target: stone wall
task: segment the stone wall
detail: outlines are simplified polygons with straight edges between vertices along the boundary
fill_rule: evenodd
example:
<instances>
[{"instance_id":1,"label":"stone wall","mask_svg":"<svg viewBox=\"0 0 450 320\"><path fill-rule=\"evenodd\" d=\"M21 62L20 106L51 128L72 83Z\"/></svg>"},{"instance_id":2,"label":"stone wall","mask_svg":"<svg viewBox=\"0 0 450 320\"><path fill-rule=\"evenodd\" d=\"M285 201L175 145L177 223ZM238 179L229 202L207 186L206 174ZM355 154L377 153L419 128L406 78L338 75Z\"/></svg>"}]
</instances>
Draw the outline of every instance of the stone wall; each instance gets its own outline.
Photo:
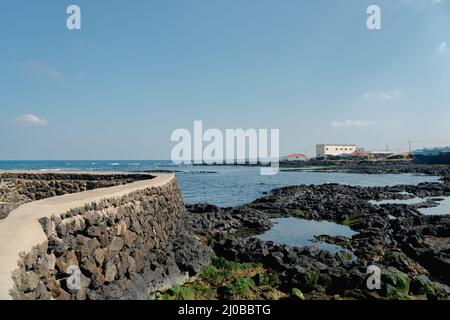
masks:
<instances>
[{"instance_id":1,"label":"stone wall","mask_svg":"<svg viewBox=\"0 0 450 320\"><path fill-rule=\"evenodd\" d=\"M20 204L18 203L8 203L4 202L6 203L0 203L0 220L6 218L10 212L17 208Z\"/></svg>"},{"instance_id":2,"label":"stone wall","mask_svg":"<svg viewBox=\"0 0 450 320\"><path fill-rule=\"evenodd\" d=\"M0 219L5 218L17 205L32 201L39 200L61 195L86 191L101 188L106 188L142 180L151 179L153 176L149 174L99 174L77 173L17 172L0 172Z\"/></svg>"},{"instance_id":3,"label":"stone wall","mask_svg":"<svg viewBox=\"0 0 450 320\"><path fill-rule=\"evenodd\" d=\"M18 263L18 268L12 272L14 286L9 294L15 299L147 299L150 292L167 288L195 276L210 262L210 250L199 242L186 222L184 205L176 179L174 178L164 185L137 190L119 197L104 198L99 201L87 203L83 206L72 209L60 215L40 218L40 223L48 240L34 247L31 251L21 254ZM68 266L76 266L81 272L81 287L70 291L67 281L70 276Z\"/></svg>"}]
</instances>

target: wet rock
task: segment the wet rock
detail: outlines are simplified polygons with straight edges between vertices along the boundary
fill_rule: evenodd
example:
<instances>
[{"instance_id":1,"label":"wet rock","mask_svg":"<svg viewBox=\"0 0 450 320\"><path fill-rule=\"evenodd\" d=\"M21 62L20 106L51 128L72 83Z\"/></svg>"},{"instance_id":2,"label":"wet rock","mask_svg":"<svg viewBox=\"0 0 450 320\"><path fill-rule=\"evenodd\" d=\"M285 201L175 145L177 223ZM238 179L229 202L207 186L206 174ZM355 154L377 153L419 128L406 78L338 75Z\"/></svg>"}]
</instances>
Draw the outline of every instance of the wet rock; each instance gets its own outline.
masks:
<instances>
[{"instance_id":1,"label":"wet rock","mask_svg":"<svg viewBox=\"0 0 450 320\"><path fill-rule=\"evenodd\" d=\"M232 234L246 230L250 230L254 232L261 232L269 229L272 225L267 215L260 211L248 207L228 208L221 208L207 204L200 204L186 205L188 213L187 217L190 225L197 233L208 236L222 236L226 234Z\"/></svg>"},{"instance_id":2,"label":"wet rock","mask_svg":"<svg viewBox=\"0 0 450 320\"><path fill-rule=\"evenodd\" d=\"M193 245L188 245L180 243L175 243L175 260L180 270L184 272L188 272L191 277L201 272L204 267L210 263L211 251L207 247L200 245L195 245L195 241Z\"/></svg>"}]
</instances>

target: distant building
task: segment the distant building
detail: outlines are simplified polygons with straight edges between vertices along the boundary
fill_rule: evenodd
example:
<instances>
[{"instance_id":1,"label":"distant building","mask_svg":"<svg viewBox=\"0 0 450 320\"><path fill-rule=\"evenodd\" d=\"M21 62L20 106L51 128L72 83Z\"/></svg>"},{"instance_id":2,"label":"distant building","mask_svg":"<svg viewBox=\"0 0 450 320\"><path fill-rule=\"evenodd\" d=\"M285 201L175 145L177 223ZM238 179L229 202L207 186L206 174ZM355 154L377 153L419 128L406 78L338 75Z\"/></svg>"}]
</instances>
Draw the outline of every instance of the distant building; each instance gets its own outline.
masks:
<instances>
[{"instance_id":1,"label":"distant building","mask_svg":"<svg viewBox=\"0 0 450 320\"><path fill-rule=\"evenodd\" d=\"M305 161L306 159L306 155L302 154L290 154L287 156L287 160L290 161Z\"/></svg>"},{"instance_id":2,"label":"distant building","mask_svg":"<svg viewBox=\"0 0 450 320\"><path fill-rule=\"evenodd\" d=\"M408 152L403 152L398 154L394 154L392 155L387 157L388 160L411 160L412 158L412 154Z\"/></svg>"},{"instance_id":3,"label":"distant building","mask_svg":"<svg viewBox=\"0 0 450 320\"><path fill-rule=\"evenodd\" d=\"M370 154L363 148L357 148L356 151L351 154L351 157L356 158L369 158Z\"/></svg>"},{"instance_id":4,"label":"distant building","mask_svg":"<svg viewBox=\"0 0 450 320\"><path fill-rule=\"evenodd\" d=\"M418 149L411 152L413 156L413 162L421 164L450 164L450 147L443 147L441 148L428 148Z\"/></svg>"},{"instance_id":5,"label":"distant building","mask_svg":"<svg viewBox=\"0 0 450 320\"><path fill-rule=\"evenodd\" d=\"M394 155L394 152L390 151L370 151L370 155L375 156L373 157L381 158L385 157L386 158Z\"/></svg>"},{"instance_id":6,"label":"distant building","mask_svg":"<svg viewBox=\"0 0 450 320\"><path fill-rule=\"evenodd\" d=\"M432 148L427 148L417 149L410 152L414 155L429 156L434 156L450 153L450 147L436 147Z\"/></svg>"},{"instance_id":7,"label":"distant building","mask_svg":"<svg viewBox=\"0 0 450 320\"><path fill-rule=\"evenodd\" d=\"M319 144L317 145L316 146L316 157L320 158L334 156L350 155L356 152L357 151L357 147L356 145L344 144Z\"/></svg>"}]
</instances>

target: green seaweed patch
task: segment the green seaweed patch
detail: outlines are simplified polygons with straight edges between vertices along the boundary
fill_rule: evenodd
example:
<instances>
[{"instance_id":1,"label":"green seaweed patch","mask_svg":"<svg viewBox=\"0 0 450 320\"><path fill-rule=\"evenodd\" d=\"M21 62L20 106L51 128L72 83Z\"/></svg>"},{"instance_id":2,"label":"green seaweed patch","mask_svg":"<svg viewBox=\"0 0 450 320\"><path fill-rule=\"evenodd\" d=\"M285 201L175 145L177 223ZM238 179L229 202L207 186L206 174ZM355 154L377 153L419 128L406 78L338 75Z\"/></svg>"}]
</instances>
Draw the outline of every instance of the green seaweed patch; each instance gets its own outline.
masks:
<instances>
[{"instance_id":1,"label":"green seaweed patch","mask_svg":"<svg viewBox=\"0 0 450 320\"><path fill-rule=\"evenodd\" d=\"M216 243L216 240L215 239L210 237L211 238L208 238L206 243L208 247L209 246L211 248L213 248Z\"/></svg>"},{"instance_id":2,"label":"green seaweed patch","mask_svg":"<svg viewBox=\"0 0 450 320\"><path fill-rule=\"evenodd\" d=\"M319 272L311 270L310 270L303 273L299 274L292 278L291 282L291 286L299 288L304 291L308 292L316 288L319 282L320 274Z\"/></svg>"},{"instance_id":3,"label":"green seaweed patch","mask_svg":"<svg viewBox=\"0 0 450 320\"><path fill-rule=\"evenodd\" d=\"M279 287L283 284L280 278L279 274L270 272L261 272L256 274L253 278L253 279L258 286L262 286Z\"/></svg>"},{"instance_id":4,"label":"green seaweed patch","mask_svg":"<svg viewBox=\"0 0 450 320\"><path fill-rule=\"evenodd\" d=\"M410 285L410 280L408 275L404 273L393 267L382 268L381 281L384 286L383 290L384 296L390 299L408 299L407 294L408 296Z\"/></svg>"},{"instance_id":5,"label":"green seaweed patch","mask_svg":"<svg viewBox=\"0 0 450 320\"><path fill-rule=\"evenodd\" d=\"M224 295L225 299L231 300L242 299L250 299L255 298L255 294L257 290L255 282L249 277L237 277L230 285L226 287Z\"/></svg>"},{"instance_id":6,"label":"green seaweed patch","mask_svg":"<svg viewBox=\"0 0 450 320\"><path fill-rule=\"evenodd\" d=\"M358 215L349 215L351 216L346 216L346 218L340 223L347 226L353 229L354 228L358 228L362 226L363 224L363 220L362 218L357 216Z\"/></svg>"},{"instance_id":7,"label":"green seaweed patch","mask_svg":"<svg viewBox=\"0 0 450 320\"><path fill-rule=\"evenodd\" d=\"M440 299L441 300L448 300L448 294L446 286L436 282L433 282L426 278L422 276L418 276L411 280L410 287L410 293L416 295L421 296L425 299L434 300Z\"/></svg>"},{"instance_id":8,"label":"green seaweed patch","mask_svg":"<svg viewBox=\"0 0 450 320\"><path fill-rule=\"evenodd\" d=\"M336 253L336 257L340 259L343 262L349 262L353 259L353 255L349 251L341 250Z\"/></svg>"},{"instance_id":9,"label":"green seaweed patch","mask_svg":"<svg viewBox=\"0 0 450 320\"><path fill-rule=\"evenodd\" d=\"M305 298L301 290L297 288L293 288L291 294L293 298L300 300L305 300Z\"/></svg>"},{"instance_id":10,"label":"green seaweed patch","mask_svg":"<svg viewBox=\"0 0 450 320\"><path fill-rule=\"evenodd\" d=\"M223 257L213 256L212 259L212 265L217 268L219 269L232 271L253 269L262 268L262 264L260 263L251 263L231 261L224 258Z\"/></svg>"},{"instance_id":11,"label":"green seaweed patch","mask_svg":"<svg viewBox=\"0 0 450 320\"><path fill-rule=\"evenodd\" d=\"M284 297L288 296L276 288L281 282L277 274L268 272L260 263L243 263L234 261L230 261L222 257L212 256L212 265L206 266L194 282L185 284L181 286L176 286L164 292L159 299L170 300L225 299L271 299Z\"/></svg>"},{"instance_id":12,"label":"green seaweed patch","mask_svg":"<svg viewBox=\"0 0 450 320\"><path fill-rule=\"evenodd\" d=\"M213 256L211 265L204 268L202 273L199 275L199 279L203 280L213 286L220 286L227 282L237 274L241 274L254 273L259 270L263 270L262 265L257 263L242 263L228 260L222 257Z\"/></svg>"},{"instance_id":13,"label":"green seaweed patch","mask_svg":"<svg viewBox=\"0 0 450 320\"><path fill-rule=\"evenodd\" d=\"M177 285L165 292L161 297L162 300L209 300L217 298L217 292L212 288L210 288L200 283L191 283L193 284L188 284L181 286Z\"/></svg>"},{"instance_id":14,"label":"green seaweed patch","mask_svg":"<svg viewBox=\"0 0 450 320\"><path fill-rule=\"evenodd\" d=\"M289 209L285 211L287 211L287 215L294 217L303 218L305 218L309 216L309 215L308 211L298 209L294 210L291 210Z\"/></svg>"},{"instance_id":15,"label":"green seaweed patch","mask_svg":"<svg viewBox=\"0 0 450 320\"><path fill-rule=\"evenodd\" d=\"M232 274L230 271L226 270L220 270L215 267L215 266L211 265L204 268L203 272L200 274L199 278L204 281L209 283L214 286L218 286L225 282L227 278L229 278Z\"/></svg>"}]
</instances>

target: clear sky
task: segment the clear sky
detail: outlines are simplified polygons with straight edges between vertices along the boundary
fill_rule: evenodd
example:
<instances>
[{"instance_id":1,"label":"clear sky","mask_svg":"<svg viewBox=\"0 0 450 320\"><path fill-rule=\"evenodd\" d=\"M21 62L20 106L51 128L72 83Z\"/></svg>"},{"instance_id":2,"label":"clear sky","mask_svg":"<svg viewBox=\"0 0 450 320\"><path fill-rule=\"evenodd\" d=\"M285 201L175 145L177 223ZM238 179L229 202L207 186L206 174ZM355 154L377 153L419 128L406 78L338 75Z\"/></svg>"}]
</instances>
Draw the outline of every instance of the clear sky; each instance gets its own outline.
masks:
<instances>
[{"instance_id":1,"label":"clear sky","mask_svg":"<svg viewBox=\"0 0 450 320\"><path fill-rule=\"evenodd\" d=\"M168 159L173 145L169 137L175 128L193 128L193 120L202 120L206 128L280 128L281 153L303 152L306 146L311 154L316 143L355 143L370 149L406 148L410 139L415 146L450 141L450 0L219 0L70 0L3 0L0 4L0 159ZM66 6L78 4L82 11L82 30L69 31L66 27ZM367 8L371 4L380 5L382 12L382 30L369 31L366 26Z\"/></svg>"}]
</instances>

